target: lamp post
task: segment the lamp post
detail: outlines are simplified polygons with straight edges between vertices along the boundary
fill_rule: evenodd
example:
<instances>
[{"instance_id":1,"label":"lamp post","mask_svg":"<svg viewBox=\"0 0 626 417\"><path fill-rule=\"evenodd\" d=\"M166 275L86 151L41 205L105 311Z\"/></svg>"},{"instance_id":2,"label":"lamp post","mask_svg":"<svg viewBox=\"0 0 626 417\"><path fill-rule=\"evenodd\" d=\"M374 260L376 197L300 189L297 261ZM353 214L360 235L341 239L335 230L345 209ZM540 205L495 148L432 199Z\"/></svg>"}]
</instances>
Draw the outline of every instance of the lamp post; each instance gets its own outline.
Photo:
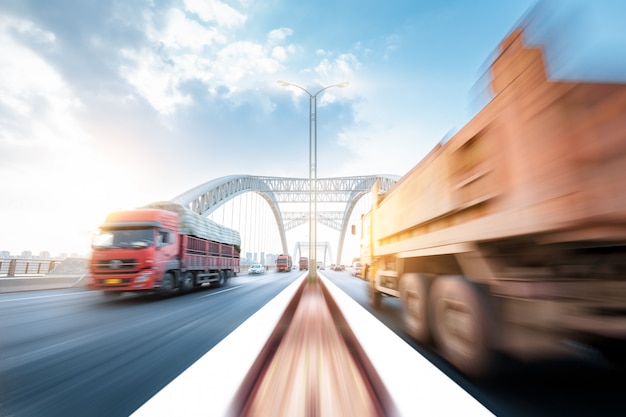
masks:
<instances>
[{"instance_id":1,"label":"lamp post","mask_svg":"<svg viewBox=\"0 0 626 417\"><path fill-rule=\"evenodd\" d=\"M286 87L290 86L295 87L305 92L309 97L309 279L316 279L317 263L316 259L317 249L317 119L316 115L317 111L317 96L324 91L333 87L343 88L348 86L349 82L343 82L326 86L313 94L303 87L293 83L279 80L278 84Z\"/></svg>"}]
</instances>

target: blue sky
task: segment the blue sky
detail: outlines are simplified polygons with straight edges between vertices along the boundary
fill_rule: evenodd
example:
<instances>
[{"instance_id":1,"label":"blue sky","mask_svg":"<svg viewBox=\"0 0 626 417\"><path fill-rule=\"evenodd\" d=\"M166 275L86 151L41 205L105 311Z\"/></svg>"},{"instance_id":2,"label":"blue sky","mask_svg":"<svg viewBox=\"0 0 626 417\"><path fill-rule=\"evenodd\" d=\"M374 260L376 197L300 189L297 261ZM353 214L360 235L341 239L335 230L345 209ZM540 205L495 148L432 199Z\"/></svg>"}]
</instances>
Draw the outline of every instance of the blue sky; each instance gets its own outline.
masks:
<instances>
[{"instance_id":1,"label":"blue sky","mask_svg":"<svg viewBox=\"0 0 626 417\"><path fill-rule=\"evenodd\" d=\"M297 89L278 86L277 79L292 82L314 92L325 86L348 80L349 88L331 88L318 98L318 177L407 173L441 138L461 127L475 111L472 90L486 69L485 64L502 39L521 21L535 0L413 0L384 2L347 0L307 2L280 0L220 1L216 0L74 1L3 0L0 4L0 211L0 251L80 251L107 211L171 198L210 179L236 174L308 178L308 98ZM620 0L606 1L623 10Z\"/></svg>"}]
</instances>

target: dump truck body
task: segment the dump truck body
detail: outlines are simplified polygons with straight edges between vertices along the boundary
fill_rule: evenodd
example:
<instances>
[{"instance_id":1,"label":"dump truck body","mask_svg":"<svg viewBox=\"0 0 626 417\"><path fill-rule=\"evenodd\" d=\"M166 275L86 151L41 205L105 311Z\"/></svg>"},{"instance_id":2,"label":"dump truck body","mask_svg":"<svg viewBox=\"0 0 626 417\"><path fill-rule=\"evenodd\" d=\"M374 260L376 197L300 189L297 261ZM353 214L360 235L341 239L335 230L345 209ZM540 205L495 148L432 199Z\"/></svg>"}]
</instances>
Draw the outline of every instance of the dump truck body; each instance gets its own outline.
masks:
<instances>
[{"instance_id":1,"label":"dump truck body","mask_svg":"<svg viewBox=\"0 0 626 417\"><path fill-rule=\"evenodd\" d=\"M466 373L479 375L491 368L494 351L528 359L599 349L614 354L626 339L626 94L626 85L548 81L540 49L526 47L518 30L501 45L501 54L491 67L495 98L450 140L436 147L386 193L379 195L375 186L372 210L363 218L362 259L372 302L378 304L383 294L402 298L407 332L423 343L434 341L447 359Z\"/></svg>"}]
</instances>

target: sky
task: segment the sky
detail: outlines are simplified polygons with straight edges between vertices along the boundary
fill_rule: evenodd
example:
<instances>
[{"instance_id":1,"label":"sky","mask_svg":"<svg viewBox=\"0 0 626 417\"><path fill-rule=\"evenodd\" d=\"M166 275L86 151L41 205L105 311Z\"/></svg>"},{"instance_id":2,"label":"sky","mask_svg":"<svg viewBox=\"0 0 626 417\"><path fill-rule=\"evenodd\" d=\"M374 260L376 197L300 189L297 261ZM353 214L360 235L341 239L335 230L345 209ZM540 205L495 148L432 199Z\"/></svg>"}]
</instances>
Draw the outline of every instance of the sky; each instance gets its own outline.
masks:
<instances>
[{"instance_id":1,"label":"sky","mask_svg":"<svg viewBox=\"0 0 626 417\"><path fill-rule=\"evenodd\" d=\"M296 84L313 93L328 85L349 82L348 88L331 87L318 97L318 178L380 174L404 175L441 140L465 124L477 110L474 91L498 45L537 2L533 0L393 0L386 2L366 0L342 0L307 2L291 0L83 0L1 0L0 9L0 251L20 252L86 253L93 232L109 211L169 199L212 179L237 174L308 178L308 97L298 88L279 86L278 79ZM596 16L586 29L604 28L600 37L613 40L612 27ZM624 8L620 0L607 0L609 10Z\"/></svg>"}]
</instances>

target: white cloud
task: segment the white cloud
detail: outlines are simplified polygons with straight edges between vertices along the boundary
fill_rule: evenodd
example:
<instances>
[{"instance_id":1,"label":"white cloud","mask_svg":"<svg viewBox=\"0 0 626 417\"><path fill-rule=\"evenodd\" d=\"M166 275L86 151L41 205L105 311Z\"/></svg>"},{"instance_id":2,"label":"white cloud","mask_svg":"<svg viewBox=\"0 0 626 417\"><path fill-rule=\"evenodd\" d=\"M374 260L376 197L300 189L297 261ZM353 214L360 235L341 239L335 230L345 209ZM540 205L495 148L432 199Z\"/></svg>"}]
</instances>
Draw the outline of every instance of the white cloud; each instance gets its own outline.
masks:
<instances>
[{"instance_id":1,"label":"white cloud","mask_svg":"<svg viewBox=\"0 0 626 417\"><path fill-rule=\"evenodd\" d=\"M180 9L170 9L167 14L167 23L165 29L160 33L152 33L152 40L163 44L166 48L181 49L189 48L195 52L199 52L205 47L214 43L222 43L226 41L225 37L214 28L208 28L189 18Z\"/></svg>"},{"instance_id":2,"label":"white cloud","mask_svg":"<svg viewBox=\"0 0 626 417\"><path fill-rule=\"evenodd\" d=\"M186 10L197 15L198 17L206 22L215 22L218 26L227 27L238 27L243 25L246 21L247 17L228 5L218 0L185 0L184 2Z\"/></svg>"},{"instance_id":3,"label":"white cloud","mask_svg":"<svg viewBox=\"0 0 626 417\"><path fill-rule=\"evenodd\" d=\"M21 35L38 43L51 45L55 43L56 37L53 33L36 27L34 23L28 20L13 18L6 16L0 16L0 30L5 33L10 30L13 30L17 32Z\"/></svg>"},{"instance_id":4,"label":"white cloud","mask_svg":"<svg viewBox=\"0 0 626 417\"><path fill-rule=\"evenodd\" d=\"M268 50L263 45L253 42L243 41L232 43L219 51L216 66L218 69L220 78L226 81L227 84L233 84L241 79L248 74L268 74L275 73L280 67L279 62L275 59L268 55Z\"/></svg>"},{"instance_id":5,"label":"white cloud","mask_svg":"<svg viewBox=\"0 0 626 417\"><path fill-rule=\"evenodd\" d=\"M59 74L39 56L15 41L8 32L18 27L21 35L28 36L33 35L48 42L54 42L54 35L41 30L28 21L4 18L0 22L0 42L3 46L3 52L0 57L0 101L13 124L30 127L28 132L22 132L19 138L7 130L0 130L0 143L5 142L46 146L50 146L50 136L61 132L60 140L72 143L81 138L81 134L74 119L70 116L71 112L80 108L81 104ZM51 122L54 129L50 129Z\"/></svg>"},{"instance_id":6,"label":"white cloud","mask_svg":"<svg viewBox=\"0 0 626 417\"><path fill-rule=\"evenodd\" d=\"M130 84L134 86L143 97L160 113L166 115L174 113L178 106L190 104L192 100L189 96L182 93L179 89L181 78L179 71L174 64L164 62L152 50L145 49L138 51L124 51L123 54L133 65L128 65L120 67L120 73Z\"/></svg>"},{"instance_id":7,"label":"white cloud","mask_svg":"<svg viewBox=\"0 0 626 417\"><path fill-rule=\"evenodd\" d=\"M279 29L271 30L268 36L268 43L271 44L280 44L293 34L292 30L288 28L281 28Z\"/></svg>"},{"instance_id":8,"label":"white cloud","mask_svg":"<svg viewBox=\"0 0 626 417\"><path fill-rule=\"evenodd\" d=\"M207 92L214 92L218 86L224 86L231 94L224 97L232 97L233 92L255 88L259 79L266 75L276 73L289 56L295 53L295 46L281 44L293 33L289 28L274 29L269 33L265 44L256 42L237 40L237 33L222 27L210 17L223 12L230 7L218 2L210 1L189 0L184 3L188 14L192 12L203 18L204 22L195 20L180 9L170 9L165 13L165 23L162 27L156 23L159 17L152 15L146 20L145 31L152 44L136 50L126 49L122 51L122 56L127 62L119 68L120 75L161 114L168 115L174 114L179 107L192 104L192 97L181 91L181 85L190 80L199 80L207 85Z\"/></svg>"},{"instance_id":9,"label":"white cloud","mask_svg":"<svg viewBox=\"0 0 626 417\"><path fill-rule=\"evenodd\" d=\"M325 57L315 68L315 72L323 79L329 79L333 77L351 78L355 72L360 68L361 64L355 56L351 54L342 54L333 60ZM332 81L336 83L336 80Z\"/></svg>"},{"instance_id":10,"label":"white cloud","mask_svg":"<svg viewBox=\"0 0 626 417\"><path fill-rule=\"evenodd\" d=\"M279 46L272 48L271 56L278 61L284 61L287 59L288 53L287 55L287 51L284 47L280 46Z\"/></svg>"}]
</instances>

